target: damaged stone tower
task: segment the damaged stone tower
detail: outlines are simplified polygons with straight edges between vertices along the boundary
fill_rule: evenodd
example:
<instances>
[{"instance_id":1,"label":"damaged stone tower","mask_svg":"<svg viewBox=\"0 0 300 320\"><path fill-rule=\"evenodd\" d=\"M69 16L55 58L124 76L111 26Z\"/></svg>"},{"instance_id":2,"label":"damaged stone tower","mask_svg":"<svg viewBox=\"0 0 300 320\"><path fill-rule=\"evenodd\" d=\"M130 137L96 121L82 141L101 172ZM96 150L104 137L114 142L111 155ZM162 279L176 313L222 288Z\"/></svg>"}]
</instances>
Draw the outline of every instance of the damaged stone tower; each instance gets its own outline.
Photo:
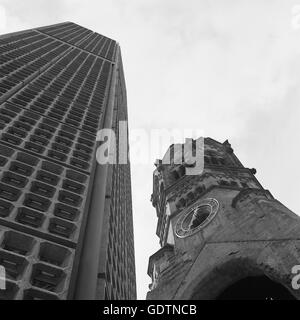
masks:
<instances>
[{"instance_id":1,"label":"damaged stone tower","mask_svg":"<svg viewBox=\"0 0 300 320\"><path fill-rule=\"evenodd\" d=\"M156 233L160 241L161 249L151 256L149 260L148 274L153 279L146 299L181 299L185 300L216 299L300 299L300 290L294 289L292 283L295 276L292 271L294 265L299 265L300 245L300 218L273 197L269 191L263 188L255 176L256 170L245 168L235 155L229 142L220 143L210 138L204 138L204 169L201 175L186 175L186 167L185 163L177 165L171 160L170 165L158 161L153 177L153 185L152 204L156 209L158 220ZM172 155L173 144L168 151Z\"/></svg>"}]
</instances>

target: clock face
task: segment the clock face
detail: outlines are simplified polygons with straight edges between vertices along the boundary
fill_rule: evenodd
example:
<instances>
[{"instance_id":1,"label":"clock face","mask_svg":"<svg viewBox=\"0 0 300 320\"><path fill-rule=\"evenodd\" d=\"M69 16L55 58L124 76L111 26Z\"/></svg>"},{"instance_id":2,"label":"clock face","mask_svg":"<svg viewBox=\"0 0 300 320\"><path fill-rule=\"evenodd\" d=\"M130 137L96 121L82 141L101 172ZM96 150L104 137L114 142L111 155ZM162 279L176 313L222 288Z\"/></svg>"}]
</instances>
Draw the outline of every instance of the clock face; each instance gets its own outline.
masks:
<instances>
[{"instance_id":1,"label":"clock face","mask_svg":"<svg viewBox=\"0 0 300 320\"><path fill-rule=\"evenodd\" d=\"M219 207L219 204L217 200L212 198L208 198L201 201L181 215L176 224L175 232L178 237L183 238L191 235L197 232L206 226L214 217L218 211Z\"/></svg>"}]
</instances>

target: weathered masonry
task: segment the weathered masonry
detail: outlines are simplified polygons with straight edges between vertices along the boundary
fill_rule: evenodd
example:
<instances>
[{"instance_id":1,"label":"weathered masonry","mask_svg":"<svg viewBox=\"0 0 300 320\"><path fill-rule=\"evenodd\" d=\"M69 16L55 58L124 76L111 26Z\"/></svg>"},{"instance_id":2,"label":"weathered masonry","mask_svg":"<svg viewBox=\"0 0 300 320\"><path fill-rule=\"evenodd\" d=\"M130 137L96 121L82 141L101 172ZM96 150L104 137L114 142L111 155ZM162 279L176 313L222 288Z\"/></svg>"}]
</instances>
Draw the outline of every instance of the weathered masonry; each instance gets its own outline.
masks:
<instances>
[{"instance_id":1,"label":"weathered masonry","mask_svg":"<svg viewBox=\"0 0 300 320\"><path fill-rule=\"evenodd\" d=\"M156 233L160 240L161 249L150 257L148 273L152 280L147 299L210 299L300 299L300 290L295 290L292 285L293 274L291 269L300 263L300 218L272 196L268 190L264 189L255 177L256 170L245 168L235 155L229 142L220 143L210 138L204 138L204 171L199 175L186 175L186 163L178 164L157 162L153 177L153 186L152 203L156 210L158 221ZM173 144L168 151L172 156Z\"/></svg>"}]
</instances>

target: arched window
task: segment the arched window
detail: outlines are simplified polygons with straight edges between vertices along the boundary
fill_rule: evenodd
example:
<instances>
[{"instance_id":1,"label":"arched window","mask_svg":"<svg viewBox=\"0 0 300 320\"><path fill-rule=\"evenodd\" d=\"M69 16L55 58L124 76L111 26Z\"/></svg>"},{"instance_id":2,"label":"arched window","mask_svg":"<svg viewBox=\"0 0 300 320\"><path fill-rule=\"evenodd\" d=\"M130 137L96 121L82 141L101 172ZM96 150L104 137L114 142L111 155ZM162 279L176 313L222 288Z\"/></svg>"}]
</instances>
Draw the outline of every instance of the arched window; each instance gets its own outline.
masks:
<instances>
[{"instance_id":1,"label":"arched window","mask_svg":"<svg viewBox=\"0 0 300 320\"><path fill-rule=\"evenodd\" d=\"M218 158L218 160L221 165L225 165L226 163L225 159L223 158Z\"/></svg>"},{"instance_id":2,"label":"arched window","mask_svg":"<svg viewBox=\"0 0 300 320\"><path fill-rule=\"evenodd\" d=\"M181 165L179 168L179 175L180 177L184 176L186 172L185 167Z\"/></svg>"},{"instance_id":3,"label":"arched window","mask_svg":"<svg viewBox=\"0 0 300 320\"><path fill-rule=\"evenodd\" d=\"M180 178L178 177L180 177L178 172L175 170L173 170L172 172L173 178L176 180Z\"/></svg>"},{"instance_id":4,"label":"arched window","mask_svg":"<svg viewBox=\"0 0 300 320\"><path fill-rule=\"evenodd\" d=\"M212 164L217 165L219 164L218 159L216 157L212 156L211 155L211 159L210 157Z\"/></svg>"},{"instance_id":5,"label":"arched window","mask_svg":"<svg viewBox=\"0 0 300 320\"><path fill-rule=\"evenodd\" d=\"M210 164L210 160L208 156L204 156L204 160L205 164Z\"/></svg>"}]
</instances>

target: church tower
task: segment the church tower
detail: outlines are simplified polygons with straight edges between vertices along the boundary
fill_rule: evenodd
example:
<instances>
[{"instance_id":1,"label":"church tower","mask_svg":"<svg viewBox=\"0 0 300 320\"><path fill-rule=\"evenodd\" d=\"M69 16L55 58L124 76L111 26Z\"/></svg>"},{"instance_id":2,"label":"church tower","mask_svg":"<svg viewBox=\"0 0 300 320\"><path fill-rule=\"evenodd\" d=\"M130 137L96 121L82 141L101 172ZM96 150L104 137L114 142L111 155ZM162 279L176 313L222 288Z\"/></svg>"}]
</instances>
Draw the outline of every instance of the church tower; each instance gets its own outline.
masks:
<instances>
[{"instance_id":1,"label":"church tower","mask_svg":"<svg viewBox=\"0 0 300 320\"><path fill-rule=\"evenodd\" d=\"M300 299L300 292L294 284L300 256L300 218L271 195L270 191L264 189L255 176L257 170L244 167L235 154L229 142L220 143L210 138L204 138L204 168L201 174L187 175L188 166L185 162L174 164L174 144L167 150L171 155L171 161L167 164L160 160L157 161L153 177L153 192L151 200L156 210L158 220L156 232L162 248L152 255L149 260L148 274L153 279L147 296L147 300L162 299L166 300L239 299Z\"/></svg>"}]
</instances>

